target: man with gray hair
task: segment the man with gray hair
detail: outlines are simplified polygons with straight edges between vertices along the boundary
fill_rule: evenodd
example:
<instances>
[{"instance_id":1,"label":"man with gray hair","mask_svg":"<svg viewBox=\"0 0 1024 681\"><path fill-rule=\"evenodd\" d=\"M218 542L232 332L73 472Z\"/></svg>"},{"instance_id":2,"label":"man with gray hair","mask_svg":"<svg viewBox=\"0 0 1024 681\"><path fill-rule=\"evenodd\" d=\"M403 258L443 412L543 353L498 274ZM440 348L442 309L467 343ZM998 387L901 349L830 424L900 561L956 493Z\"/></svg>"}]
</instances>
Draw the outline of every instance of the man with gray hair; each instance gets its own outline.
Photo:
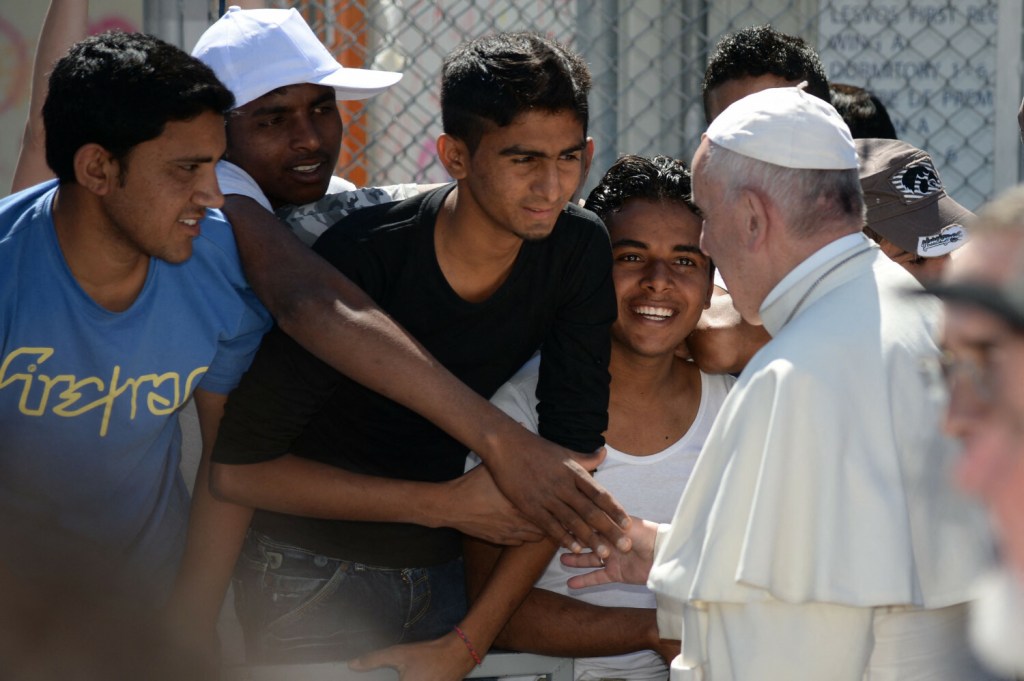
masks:
<instances>
[{"instance_id":1,"label":"man with gray hair","mask_svg":"<svg viewBox=\"0 0 1024 681\"><path fill-rule=\"evenodd\" d=\"M758 91L732 105L710 125L694 158L694 198L705 217L701 246L719 267L739 312L751 323L763 323L773 338L749 363L721 409L672 522L654 532L650 523L635 523L634 553L655 555L648 585L658 593L661 636L682 637L682 654L671 665L674 680L909 679L976 679L983 675L974 668L963 632L971 582L992 556L990 541L981 512L952 489L948 471L957 449L939 433L943 396L922 370L922 358L939 355L931 334L939 311L933 302L903 293L919 284L861 234L865 213L853 140L834 108L796 87ZM639 573L626 557L623 564L607 560L613 574L573 580L576 586Z\"/></svg>"}]
</instances>

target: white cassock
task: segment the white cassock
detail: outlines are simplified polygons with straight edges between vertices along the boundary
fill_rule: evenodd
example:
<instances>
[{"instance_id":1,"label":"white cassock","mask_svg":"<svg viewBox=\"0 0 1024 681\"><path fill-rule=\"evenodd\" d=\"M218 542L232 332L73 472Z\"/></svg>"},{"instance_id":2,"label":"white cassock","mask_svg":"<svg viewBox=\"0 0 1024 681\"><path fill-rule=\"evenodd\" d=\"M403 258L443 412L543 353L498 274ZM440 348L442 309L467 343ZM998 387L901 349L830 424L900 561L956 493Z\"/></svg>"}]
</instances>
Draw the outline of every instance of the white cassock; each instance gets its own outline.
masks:
<instances>
[{"instance_id":1,"label":"white cassock","mask_svg":"<svg viewBox=\"0 0 1024 681\"><path fill-rule=\"evenodd\" d=\"M649 585L659 596L659 623L664 637L683 638L683 651L671 667L675 681L837 681L986 678L974 666L965 638L966 607L973 581L992 561L992 539L983 511L953 488L950 472L958 448L939 433L946 398L930 359L938 356L934 335L940 303L908 292L917 282L859 233L828 244L787 275L766 298L760 314L773 338L752 360L725 401L670 525L660 538Z\"/></svg>"}]
</instances>

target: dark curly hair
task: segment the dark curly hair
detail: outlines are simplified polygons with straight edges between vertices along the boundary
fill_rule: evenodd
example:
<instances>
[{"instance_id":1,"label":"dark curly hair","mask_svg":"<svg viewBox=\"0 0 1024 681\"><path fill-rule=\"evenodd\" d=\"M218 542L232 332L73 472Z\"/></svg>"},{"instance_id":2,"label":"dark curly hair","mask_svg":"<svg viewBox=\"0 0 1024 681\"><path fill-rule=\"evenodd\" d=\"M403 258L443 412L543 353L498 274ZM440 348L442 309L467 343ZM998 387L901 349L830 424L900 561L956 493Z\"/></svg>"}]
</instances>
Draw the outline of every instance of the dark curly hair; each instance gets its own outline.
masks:
<instances>
[{"instance_id":1,"label":"dark curly hair","mask_svg":"<svg viewBox=\"0 0 1024 681\"><path fill-rule=\"evenodd\" d=\"M677 202L699 217L699 211L692 201L691 175L688 166L682 161L661 154L651 158L635 155L623 155L610 167L586 199L585 207L603 220L620 209L629 200L668 201ZM713 280L714 264L709 260L709 275Z\"/></svg>"},{"instance_id":2,"label":"dark curly hair","mask_svg":"<svg viewBox=\"0 0 1024 681\"><path fill-rule=\"evenodd\" d=\"M620 208L629 199L645 199L653 201L670 200L682 203L696 214L697 210L692 201L692 193L690 171L684 162L661 154L652 158L635 155L623 155L610 167L586 199L585 207L603 219Z\"/></svg>"},{"instance_id":3,"label":"dark curly hair","mask_svg":"<svg viewBox=\"0 0 1024 681\"><path fill-rule=\"evenodd\" d=\"M825 101L830 102L829 84L820 57L803 39L776 31L769 24L745 28L720 40L709 59L702 86L705 119L710 122L708 95L710 91L725 82L746 77L755 77L769 74L781 77L788 81L808 81L807 91Z\"/></svg>"}]
</instances>

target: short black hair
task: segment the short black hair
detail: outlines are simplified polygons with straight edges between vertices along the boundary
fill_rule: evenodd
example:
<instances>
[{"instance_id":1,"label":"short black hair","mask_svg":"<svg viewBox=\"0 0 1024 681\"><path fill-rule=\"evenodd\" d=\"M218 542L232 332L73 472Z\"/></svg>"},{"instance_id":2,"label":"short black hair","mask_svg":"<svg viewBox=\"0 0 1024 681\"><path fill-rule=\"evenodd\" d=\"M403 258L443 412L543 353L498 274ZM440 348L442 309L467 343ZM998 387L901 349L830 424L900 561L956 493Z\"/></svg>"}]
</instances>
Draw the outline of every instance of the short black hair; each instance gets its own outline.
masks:
<instances>
[{"instance_id":1,"label":"short black hair","mask_svg":"<svg viewBox=\"0 0 1024 681\"><path fill-rule=\"evenodd\" d=\"M894 125L885 106L877 96L864 88L844 83L831 83L830 88L831 102L847 124L854 139L865 138L898 139Z\"/></svg>"},{"instance_id":2,"label":"short black hair","mask_svg":"<svg viewBox=\"0 0 1024 681\"><path fill-rule=\"evenodd\" d=\"M691 173L686 163L665 155L650 157L635 155L623 155L609 168L585 201L585 207L603 220L619 210L630 200L669 201L677 202L699 217L699 211L692 199ZM709 273L713 279L714 265L709 258Z\"/></svg>"},{"instance_id":3,"label":"short black hair","mask_svg":"<svg viewBox=\"0 0 1024 681\"><path fill-rule=\"evenodd\" d=\"M460 46L446 57L443 64L441 94L442 123L444 132L463 141L472 154L489 125L504 128L525 112L535 110L552 113L568 111L578 119L586 133L589 113L588 98L591 82L590 71L580 56L567 47L551 39L529 32L494 34L477 39Z\"/></svg>"},{"instance_id":4,"label":"short black hair","mask_svg":"<svg viewBox=\"0 0 1024 681\"><path fill-rule=\"evenodd\" d=\"M68 54L57 61L49 79L48 92L43 108L46 160L62 184L75 182L74 155L83 145L98 143L117 159L123 159L134 146L159 136L168 121L189 120L206 111L222 114L232 107L235 98L206 65L174 46L150 35L111 31L84 39L72 46Z\"/></svg>"},{"instance_id":5,"label":"short black hair","mask_svg":"<svg viewBox=\"0 0 1024 681\"><path fill-rule=\"evenodd\" d=\"M819 55L802 38L778 32L768 24L745 28L721 39L709 59L702 86L705 119L709 120L708 96L710 91L725 82L747 77L755 77L768 74L778 76L788 81L808 81L807 92L825 101L830 101L828 81Z\"/></svg>"}]
</instances>

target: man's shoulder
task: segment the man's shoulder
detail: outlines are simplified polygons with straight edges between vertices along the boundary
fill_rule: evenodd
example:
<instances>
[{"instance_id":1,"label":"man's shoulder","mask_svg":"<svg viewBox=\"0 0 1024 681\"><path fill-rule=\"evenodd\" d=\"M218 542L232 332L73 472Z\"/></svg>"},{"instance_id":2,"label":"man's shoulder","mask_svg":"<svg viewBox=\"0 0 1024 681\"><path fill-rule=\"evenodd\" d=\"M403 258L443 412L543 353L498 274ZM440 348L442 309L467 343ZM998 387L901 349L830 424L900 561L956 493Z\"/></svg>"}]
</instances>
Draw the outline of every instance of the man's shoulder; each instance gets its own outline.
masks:
<instances>
[{"instance_id":1,"label":"man's shoulder","mask_svg":"<svg viewBox=\"0 0 1024 681\"><path fill-rule=\"evenodd\" d=\"M249 296L249 286L245 276L232 228L225 215L218 210L209 210L200 224L200 235L194 239L191 258L182 263L166 267L169 272L174 272L192 282L199 281L203 287L209 287L210 298L215 298L215 293L226 292L229 288L240 295Z\"/></svg>"},{"instance_id":2,"label":"man's shoulder","mask_svg":"<svg viewBox=\"0 0 1024 681\"><path fill-rule=\"evenodd\" d=\"M49 209L50 200L58 185L55 180L36 185L10 195L0 200L0 244L11 243L45 216Z\"/></svg>"},{"instance_id":3,"label":"man's shoulder","mask_svg":"<svg viewBox=\"0 0 1024 681\"><path fill-rule=\"evenodd\" d=\"M209 209L200 223L200 234L193 242L193 259L197 256L201 258L216 254L228 257L234 260L238 260L237 247L231 226L226 216L219 209Z\"/></svg>"},{"instance_id":4,"label":"man's shoulder","mask_svg":"<svg viewBox=\"0 0 1024 681\"><path fill-rule=\"evenodd\" d=\"M576 229L586 232L595 232L607 235L607 230L604 224L596 214L589 210L573 202L566 204L557 221L555 226L560 226L565 225L572 229Z\"/></svg>"},{"instance_id":5,"label":"man's shoulder","mask_svg":"<svg viewBox=\"0 0 1024 681\"><path fill-rule=\"evenodd\" d=\"M568 203L560 214L549 239L545 240L560 248L587 249L603 254L608 253L610 258L610 239L604 223L592 212L573 203Z\"/></svg>"},{"instance_id":6,"label":"man's shoulder","mask_svg":"<svg viewBox=\"0 0 1024 681\"><path fill-rule=\"evenodd\" d=\"M445 189L441 188L399 201L366 206L347 215L324 232L314 244L314 250L320 253L334 249L346 243L371 241L383 238L400 238L422 224L432 223L436 216L430 211L425 211L425 205L435 193Z\"/></svg>"},{"instance_id":7,"label":"man's shoulder","mask_svg":"<svg viewBox=\"0 0 1024 681\"><path fill-rule=\"evenodd\" d=\"M422 203L423 197L419 194L400 200L395 200L386 187L366 187L328 195L317 204L322 213L338 216L334 223L359 216L366 220L350 220L354 224L360 222L384 219L393 219L397 216L404 215L404 211L413 210Z\"/></svg>"},{"instance_id":8,"label":"man's shoulder","mask_svg":"<svg viewBox=\"0 0 1024 681\"><path fill-rule=\"evenodd\" d=\"M307 245L311 245L327 230L342 219L354 212L370 207L402 200L420 194L418 185L406 184L380 187L353 188L327 194L322 198L312 203L299 206L285 206L275 211L277 216L288 223L294 233Z\"/></svg>"}]
</instances>

